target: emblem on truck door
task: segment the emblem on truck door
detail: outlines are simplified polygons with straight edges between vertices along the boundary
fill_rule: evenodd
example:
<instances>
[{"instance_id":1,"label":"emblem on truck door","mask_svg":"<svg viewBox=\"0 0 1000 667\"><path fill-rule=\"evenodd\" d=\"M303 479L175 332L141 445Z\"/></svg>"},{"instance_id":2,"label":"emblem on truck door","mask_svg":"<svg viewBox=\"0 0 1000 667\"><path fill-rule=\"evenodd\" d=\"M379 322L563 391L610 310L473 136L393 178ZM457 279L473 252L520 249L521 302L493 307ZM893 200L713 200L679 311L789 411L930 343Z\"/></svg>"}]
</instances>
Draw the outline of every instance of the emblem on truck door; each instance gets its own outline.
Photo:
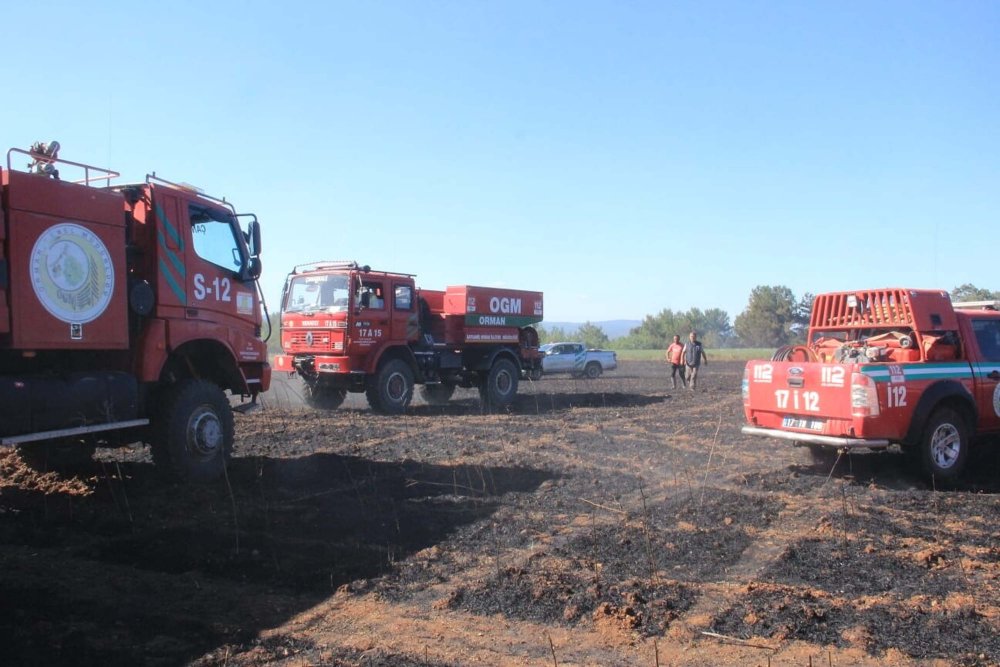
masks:
<instances>
[{"instance_id":1,"label":"emblem on truck door","mask_svg":"<svg viewBox=\"0 0 1000 667\"><path fill-rule=\"evenodd\" d=\"M109 251L99 237L86 227L71 223L63 223L52 226L42 233L34 245L30 258L30 271L32 286L39 301L50 314L62 321L73 324L83 324L94 320L104 312L110 302L114 286L114 269Z\"/></svg>"}]
</instances>

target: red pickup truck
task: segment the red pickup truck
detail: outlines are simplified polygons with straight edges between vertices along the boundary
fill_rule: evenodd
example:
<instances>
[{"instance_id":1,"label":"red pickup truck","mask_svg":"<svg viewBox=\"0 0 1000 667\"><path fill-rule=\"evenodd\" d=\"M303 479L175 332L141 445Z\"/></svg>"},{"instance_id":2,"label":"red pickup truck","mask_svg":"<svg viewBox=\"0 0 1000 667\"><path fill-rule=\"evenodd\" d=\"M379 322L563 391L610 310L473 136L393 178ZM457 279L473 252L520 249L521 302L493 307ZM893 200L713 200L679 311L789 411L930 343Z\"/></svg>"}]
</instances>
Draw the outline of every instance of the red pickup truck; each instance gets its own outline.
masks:
<instances>
[{"instance_id":1,"label":"red pickup truck","mask_svg":"<svg viewBox=\"0 0 1000 667\"><path fill-rule=\"evenodd\" d=\"M743 433L781 439L806 446L820 455L841 449L883 449L896 444L920 464L924 472L939 484L955 483L967 461L971 442L1000 433L1000 314L992 303L952 304L948 292L894 288L821 294L814 299L806 345L781 347L770 360L753 360L746 365L742 387L746 424Z\"/></svg>"}]
</instances>

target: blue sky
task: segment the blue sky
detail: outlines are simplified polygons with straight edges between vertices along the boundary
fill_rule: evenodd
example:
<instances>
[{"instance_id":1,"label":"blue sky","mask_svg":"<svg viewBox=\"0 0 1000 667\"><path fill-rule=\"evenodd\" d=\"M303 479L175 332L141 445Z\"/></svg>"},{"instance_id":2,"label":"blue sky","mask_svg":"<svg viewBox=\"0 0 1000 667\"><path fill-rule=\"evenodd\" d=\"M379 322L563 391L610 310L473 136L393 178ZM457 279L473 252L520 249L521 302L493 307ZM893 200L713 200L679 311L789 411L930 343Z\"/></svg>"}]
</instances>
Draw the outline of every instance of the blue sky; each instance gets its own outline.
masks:
<instances>
[{"instance_id":1,"label":"blue sky","mask_svg":"<svg viewBox=\"0 0 1000 667\"><path fill-rule=\"evenodd\" d=\"M1 144L26 148L32 141L59 139L63 158L111 167L133 182L152 170L172 180L189 182L258 214L264 227L264 290L274 311L285 275L294 264L326 259L355 259L375 267L417 274L419 285L474 284L543 290L548 321L638 319L664 309L723 308L735 319L755 285L787 285L796 294L865 287L904 286L950 289L965 282L1000 290L1000 269L991 236L1000 225L1000 3L992 2L468 2L180 3L19 3L3 9L5 103L0 109Z\"/></svg>"}]
</instances>

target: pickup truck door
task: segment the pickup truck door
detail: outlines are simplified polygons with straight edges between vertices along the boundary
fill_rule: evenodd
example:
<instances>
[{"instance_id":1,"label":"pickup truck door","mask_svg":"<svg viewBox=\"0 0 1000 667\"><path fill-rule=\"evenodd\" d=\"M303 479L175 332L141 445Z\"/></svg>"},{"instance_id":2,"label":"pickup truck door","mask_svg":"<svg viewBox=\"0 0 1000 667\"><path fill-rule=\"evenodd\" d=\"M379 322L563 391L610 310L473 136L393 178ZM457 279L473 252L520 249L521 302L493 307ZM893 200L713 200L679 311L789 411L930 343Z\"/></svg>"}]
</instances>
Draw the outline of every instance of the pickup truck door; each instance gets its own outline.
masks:
<instances>
[{"instance_id":1,"label":"pickup truck door","mask_svg":"<svg viewBox=\"0 0 1000 667\"><path fill-rule=\"evenodd\" d=\"M970 322L978 354L972 364L975 384L976 401L979 408L979 420L977 431L1000 431L1000 314L992 315L974 316Z\"/></svg>"},{"instance_id":2,"label":"pickup truck door","mask_svg":"<svg viewBox=\"0 0 1000 667\"><path fill-rule=\"evenodd\" d=\"M546 370L550 372L563 372L571 369L572 354L568 354L570 346L565 344L554 346L549 352L544 364Z\"/></svg>"}]
</instances>

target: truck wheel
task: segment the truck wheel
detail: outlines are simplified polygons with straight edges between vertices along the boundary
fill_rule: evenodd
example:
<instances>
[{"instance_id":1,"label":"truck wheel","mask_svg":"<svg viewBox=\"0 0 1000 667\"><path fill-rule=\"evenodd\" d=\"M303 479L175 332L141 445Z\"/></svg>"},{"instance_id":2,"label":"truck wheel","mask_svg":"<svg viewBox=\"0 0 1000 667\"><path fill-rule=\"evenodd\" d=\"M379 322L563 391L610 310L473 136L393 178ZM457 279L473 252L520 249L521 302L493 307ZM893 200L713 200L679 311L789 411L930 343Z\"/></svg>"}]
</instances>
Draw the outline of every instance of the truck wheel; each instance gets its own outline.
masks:
<instances>
[{"instance_id":1,"label":"truck wheel","mask_svg":"<svg viewBox=\"0 0 1000 667\"><path fill-rule=\"evenodd\" d=\"M42 471L51 470L70 470L82 467L90 463L96 449L94 445L81 442L55 440L17 445L17 451L22 461L34 469Z\"/></svg>"},{"instance_id":2,"label":"truck wheel","mask_svg":"<svg viewBox=\"0 0 1000 667\"><path fill-rule=\"evenodd\" d=\"M500 358L495 361L489 372L483 380L479 387L481 403L486 410L495 410L504 408L510 405L517 393L519 377L519 371L513 362L505 358Z\"/></svg>"},{"instance_id":3,"label":"truck wheel","mask_svg":"<svg viewBox=\"0 0 1000 667\"><path fill-rule=\"evenodd\" d=\"M448 383L443 383L434 385L423 385L421 388L421 396L427 404L436 406L447 404L456 389L455 385Z\"/></svg>"},{"instance_id":4,"label":"truck wheel","mask_svg":"<svg viewBox=\"0 0 1000 667\"><path fill-rule=\"evenodd\" d=\"M375 376L369 379L366 391L368 402L373 410L387 414L402 414L412 399L414 385L414 378L413 371L407 363L400 359L391 359L381 367Z\"/></svg>"},{"instance_id":5,"label":"truck wheel","mask_svg":"<svg viewBox=\"0 0 1000 667\"><path fill-rule=\"evenodd\" d=\"M154 425L152 451L155 465L162 467L171 475L185 481L210 481L221 477L231 454L234 437L233 413L224 393L216 384L203 380L185 380L169 388L164 397L161 410Z\"/></svg>"},{"instance_id":6,"label":"truck wheel","mask_svg":"<svg viewBox=\"0 0 1000 667\"><path fill-rule=\"evenodd\" d=\"M311 385L307 384L304 391L305 400L308 405L314 408L322 410L334 410L342 404L346 397L347 390L323 386L315 384Z\"/></svg>"},{"instance_id":7,"label":"truck wheel","mask_svg":"<svg viewBox=\"0 0 1000 667\"><path fill-rule=\"evenodd\" d=\"M596 362L591 362L586 365L584 373L587 379L596 379L602 374L603 370L600 364Z\"/></svg>"},{"instance_id":8,"label":"truck wheel","mask_svg":"<svg viewBox=\"0 0 1000 667\"><path fill-rule=\"evenodd\" d=\"M967 458L970 445L966 420L953 408L943 407L935 411L929 419L924 430L919 447L918 454L923 470L935 483L947 485L955 484L962 472Z\"/></svg>"}]
</instances>

